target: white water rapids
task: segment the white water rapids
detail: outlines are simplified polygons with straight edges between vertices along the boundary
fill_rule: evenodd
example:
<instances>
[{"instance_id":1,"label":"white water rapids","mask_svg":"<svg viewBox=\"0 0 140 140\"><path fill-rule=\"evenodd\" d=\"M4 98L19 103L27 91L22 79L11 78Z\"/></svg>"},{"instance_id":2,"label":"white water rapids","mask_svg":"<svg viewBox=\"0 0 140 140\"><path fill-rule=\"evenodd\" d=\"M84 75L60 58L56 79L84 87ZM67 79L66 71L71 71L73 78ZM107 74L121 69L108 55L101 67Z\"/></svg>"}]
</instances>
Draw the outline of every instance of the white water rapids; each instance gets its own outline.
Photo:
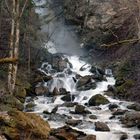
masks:
<instances>
[{"instance_id":1,"label":"white water rapids","mask_svg":"<svg viewBox=\"0 0 140 140\"><path fill-rule=\"evenodd\" d=\"M74 67L70 68L68 65L68 67L72 72L72 74L68 74L68 73L66 68L62 73L57 73L51 74L53 78L53 83L51 83L50 88L51 92L56 86L59 90L59 88L64 88L68 91L69 91L71 95L75 95L75 99L71 102L75 102L81 105L84 105L92 114L97 116L96 120L89 119L89 115L83 115L71 114L70 111L74 111L74 107L70 107L60 106L65 102L61 100L62 95L54 97L50 97L40 96L34 99L34 102L36 105L34 109L34 112L40 114L46 121L47 119L49 123L52 128L57 128L66 125L65 123L65 119L57 117L55 119L51 118L48 118L48 116L44 116L43 113L44 110L48 110L48 112L50 112L58 105L58 109L56 113L61 115L68 116L72 117L72 119L77 120L82 120L82 123L73 128L84 132L88 134L92 134L96 135L97 139L98 140L120 140L120 136L124 133L128 133L128 140L134 140L133 135L139 133L138 129L134 128L125 128L121 123L118 118L110 119L108 119L112 116L112 112L107 108L109 104L105 105L100 105L101 110L100 110L95 107L93 107L85 106L85 102L86 104L92 96L97 94L101 94L107 98L112 104L116 104L118 105L120 109L125 109L129 110L125 107L130 104L132 104L130 102L122 101L110 98L111 97L106 96L104 91L106 91L108 86L109 85L113 85L115 84L115 80L113 76L107 77L106 76L107 81L98 82L97 85L96 89L92 90L92 89L84 91L77 91L76 87L76 83L74 82L73 77L75 77L75 74L78 74L82 76L88 75L92 75L93 74L89 72L90 66L91 68L90 64L84 64L87 63L83 61L77 56L76 55L67 55L68 51L71 54L72 54L73 50L77 44L79 45L81 43L76 43L75 38L69 34L70 33L64 29L67 28L65 26L61 27L61 32L59 32L60 29L56 31L57 33L44 45L51 53L55 53L59 51L61 50L60 49L64 48L65 49L60 52L67 54L63 57L67 58L72 65ZM47 1L43 0L35 0L35 2L37 6L36 11L41 17L45 15L45 13L49 11L48 10L47 8L42 8L39 6L45 5ZM94 123L98 121L105 122L109 127L111 132L107 132L95 131L95 127ZM47 69L51 69L51 65L50 65L46 62L45 61L40 69L41 71L45 73L44 69L44 65L48 65ZM57 38L58 33L60 35L57 40L61 38L60 37L63 34L63 36L67 36L67 39L64 38L62 42L62 37L59 43L54 39ZM43 24L42 30L47 33L48 29L44 30L44 29L49 27L44 25ZM84 71L80 71L80 68L84 65L85 65L85 67ZM59 77L58 75L63 73L64 77ZM54 22L52 26L51 24L51 28L54 28ZM70 42L67 42L69 37L70 37ZM66 47L66 43L70 44ZM48 87L48 83L43 83L47 85ZM66 50L66 48L70 48L70 49ZM49 73L45 75L49 75L51 73ZM61 47L62 43L63 44L62 48ZM65 30L65 35L63 31L64 31ZM111 71L108 72L111 74ZM71 48L69 47L74 46ZM56 24L59 22L55 23Z\"/></svg>"}]
</instances>

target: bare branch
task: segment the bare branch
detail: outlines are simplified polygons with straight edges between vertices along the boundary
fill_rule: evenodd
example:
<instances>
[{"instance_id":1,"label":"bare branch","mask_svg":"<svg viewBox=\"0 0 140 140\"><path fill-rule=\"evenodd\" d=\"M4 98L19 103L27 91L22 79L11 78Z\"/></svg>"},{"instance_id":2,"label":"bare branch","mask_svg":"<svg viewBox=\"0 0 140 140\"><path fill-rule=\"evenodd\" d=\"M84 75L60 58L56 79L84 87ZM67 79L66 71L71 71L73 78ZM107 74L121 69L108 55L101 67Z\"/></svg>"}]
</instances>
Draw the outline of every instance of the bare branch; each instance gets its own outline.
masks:
<instances>
[{"instance_id":1,"label":"bare branch","mask_svg":"<svg viewBox=\"0 0 140 140\"><path fill-rule=\"evenodd\" d=\"M12 17L12 13L10 11L9 4L8 6L7 0L5 0L5 2L6 8L10 16L11 17Z\"/></svg>"},{"instance_id":2,"label":"bare branch","mask_svg":"<svg viewBox=\"0 0 140 140\"><path fill-rule=\"evenodd\" d=\"M19 16L19 18L21 18L26 7L28 0L26 0L23 7Z\"/></svg>"},{"instance_id":3,"label":"bare branch","mask_svg":"<svg viewBox=\"0 0 140 140\"><path fill-rule=\"evenodd\" d=\"M140 39L127 39L129 40L124 40L112 43L108 44L102 44L101 47L110 47L122 44L129 43L133 43L140 40Z\"/></svg>"}]
</instances>

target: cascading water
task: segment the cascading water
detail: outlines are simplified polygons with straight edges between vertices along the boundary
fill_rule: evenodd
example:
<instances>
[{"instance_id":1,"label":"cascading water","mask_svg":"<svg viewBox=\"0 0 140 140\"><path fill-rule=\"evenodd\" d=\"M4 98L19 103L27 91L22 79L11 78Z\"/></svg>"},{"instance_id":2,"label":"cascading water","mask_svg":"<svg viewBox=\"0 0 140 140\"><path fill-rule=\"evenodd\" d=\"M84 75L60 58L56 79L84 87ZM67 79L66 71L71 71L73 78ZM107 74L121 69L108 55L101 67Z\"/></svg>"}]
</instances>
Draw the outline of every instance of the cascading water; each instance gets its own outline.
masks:
<instances>
[{"instance_id":1,"label":"cascading water","mask_svg":"<svg viewBox=\"0 0 140 140\"><path fill-rule=\"evenodd\" d=\"M75 106L68 107L63 104L67 103L61 98L65 95L49 96L39 96L33 100L36 106L34 108L33 112L40 114L43 118L49 122L52 128L57 128L66 125L66 120L70 118L74 120L82 120L82 122L73 128L84 132L88 134L94 134L97 136L97 140L119 140L122 133L127 133L129 140L134 140L133 135L139 133L139 130L135 128L126 128L120 123L119 118L109 119L112 115L112 112L108 108L108 104L116 104L121 109L125 110L127 105L131 104L130 102L122 101L106 96L104 91L108 90L107 89L108 85L115 85L115 80L112 74L111 68L105 70L106 77L106 81L96 82L96 89L91 89L80 91L76 89L77 81L76 76L78 75L82 76L93 75L90 71L91 65L86 62L82 61L78 56L67 55L69 51L68 49L66 52L66 46L64 51L62 50L66 55L63 55L63 59L67 59L69 62L66 67L62 72L58 72L54 69L52 65L47 62L44 62L39 70L47 76L52 76L52 80L47 82L43 81L43 86L47 86L51 94L55 88L60 89L65 89L70 93L71 99L68 103L76 103L83 106L93 114L97 116L97 120L90 119L89 116L90 114L85 115L70 113L75 110ZM64 47L59 47L64 43L68 42L68 40L59 40L60 45L59 43L58 47L55 39L58 35L54 35L51 40L44 45L53 54ZM98 94L100 94L108 99L110 103L105 105L93 106L89 106L88 102L91 97ZM105 122L109 126L110 132L95 131L95 121ZM36 8L37 13L41 14L41 17L45 15L44 12L49 10L47 9ZM35 0L36 5L40 7L42 5L46 4L46 0ZM71 47L69 46L70 49L74 49L77 44L80 46L79 43L73 43L76 41L72 41ZM66 30L66 36L72 40L72 38ZM50 114L54 108L57 108L55 113ZM31 97L30 97L25 100L28 101L24 104L26 105ZM43 111L46 111L47 109L48 114L44 114ZM75 51L81 52L80 48ZM45 27L43 24L43 31ZM57 32L57 34L61 34L62 33ZM60 28L63 29L67 27ZM70 50L70 55L72 52ZM95 71L98 73L98 70ZM52 23L57 24L58 23ZM60 22L59 25L60 27ZM73 98L74 95L74 100Z\"/></svg>"}]
</instances>

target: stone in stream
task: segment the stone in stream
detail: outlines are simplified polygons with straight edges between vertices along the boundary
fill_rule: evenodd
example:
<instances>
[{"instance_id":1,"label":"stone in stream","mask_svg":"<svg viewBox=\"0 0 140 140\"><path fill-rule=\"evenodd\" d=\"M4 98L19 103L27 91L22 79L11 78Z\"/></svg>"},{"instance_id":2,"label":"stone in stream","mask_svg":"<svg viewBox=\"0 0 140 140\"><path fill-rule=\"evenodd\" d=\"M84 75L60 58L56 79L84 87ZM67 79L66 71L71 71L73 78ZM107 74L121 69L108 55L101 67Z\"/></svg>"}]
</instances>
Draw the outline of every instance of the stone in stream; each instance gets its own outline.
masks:
<instances>
[{"instance_id":1,"label":"stone in stream","mask_svg":"<svg viewBox=\"0 0 140 140\"><path fill-rule=\"evenodd\" d=\"M95 123L95 130L98 131L110 131L110 128L107 126L108 125L102 122L98 122L100 121L96 122Z\"/></svg>"},{"instance_id":2,"label":"stone in stream","mask_svg":"<svg viewBox=\"0 0 140 140\"><path fill-rule=\"evenodd\" d=\"M61 106L69 107L73 107L79 103L73 102L65 102L67 103L63 103Z\"/></svg>"},{"instance_id":3,"label":"stone in stream","mask_svg":"<svg viewBox=\"0 0 140 140\"><path fill-rule=\"evenodd\" d=\"M68 94L64 96L61 98L63 101L69 102L74 101L75 97L74 95Z\"/></svg>"},{"instance_id":4,"label":"stone in stream","mask_svg":"<svg viewBox=\"0 0 140 140\"><path fill-rule=\"evenodd\" d=\"M60 94L57 88L55 87L53 90L52 95L53 93L53 97L54 96L60 95Z\"/></svg>"},{"instance_id":5,"label":"stone in stream","mask_svg":"<svg viewBox=\"0 0 140 140\"><path fill-rule=\"evenodd\" d=\"M67 60L63 59L61 55L62 54L56 54L54 55L53 56L52 65L53 69L57 70L58 72L62 72L66 67L67 69L67 63L68 65Z\"/></svg>"},{"instance_id":6,"label":"stone in stream","mask_svg":"<svg viewBox=\"0 0 140 140\"><path fill-rule=\"evenodd\" d=\"M119 107L118 106L117 104L109 104L108 108L110 109L108 110L113 110Z\"/></svg>"},{"instance_id":7,"label":"stone in stream","mask_svg":"<svg viewBox=\"0 0 140 140\"><path fill-rule=\"evenodd\" d=\"M120 138L120 140L124 140L128 139L128 137L127 133L123 133Z\"/></svg>"},{"instance_id":8,"label":"stone in stream","mask_svg":"<svg viewBox=\"0 0 140 140\"><path fill-rule=\"evenodd\" d=\"M90 135L86 136L82 138L76 139L79 140L96 140L96 136L94 135Z\"/></svg>"},{"instance_id":9,"label":"stone in stream","mask_svg":"<svg viewBox=\"0 0 140 140\"><path fill-rule=\"evenodd\" d=\"M65 126L57 129L53 129L51 133L51 136L58 138L60 140L96 140L96 136L94 135L87 135L83 132L73 129L72 128L68 126Z\"/></svg>"},{"instance_id":10,"label":"stone in stream","mask_svg":"<svg viewBox=\"0 0 140 140\"><path fill-rule=\"evenodd\" d=\"M35 93L37 96L41 96L47 94L49 94L49 89L46 87L42 85L35 87Z\"/></svg>"},{"instance_id":11,"label":"stone in stream","mask_svg":"<svg viewBox=\"0 0 140 140\"><path fill-rule=\"evenodd\" d=\"M136 134L133 136L136 140L140 140L140 134Z\"/></svg>"},{"instance_id":12,"label":"stone in stream","mask_svg":"<svg viewBox=\"0 0 140 140\"><path fill-rule=\"evenodd\" d=\"M95 106L104 105L109 103L109 100L107 98L100 94L99 94L92 96L89 101L89 103L88 101L89 106Z\"/></svg>"},{"instance_id":13,"label":"stone in stream","mask_svg":"<svg viewBox=\"0 0 140 140\"><path fill-rule=\"evenodd\" d=\"M124 115L127 111L128 110L117 109L117 110L113 112L113 115Z\"/></svg>"},{"instance_id":14,"label":"stone in stream","mask_svg":"<svg viewBox=\"0 0 140 140\"><path fill-rule=\"evenodd\" d=\"M76 105L75 110L75 114L91 114L91 112L85 109L85 106L81 105Z\"/></svg>"},{"instance_id":15,"label":"stone in stream","mask_svg":"<svg viewBox=\"0 0 140 140\"><path fill-rule=\"evenodd\" d=\"M76 85L77 89L78 90L83 91L81 90L86 90L95 89L96 87L96 83L92 80L92 76L91 75L87 75L85 76L80 78L77 83Z\"/></svg>"},{"instance_id":16,"label":"stone in stream","mask_svg":"<svg viewBox=\"0 0 140 140\"><path fill-rule=\"evenodd\" d=\"M43 113L44 114L48 114L46 115L51 114L48 110L44 110Z\"/></svg>"},{"instance_id":17,"label":"stone in stream","mask_svg":"<svg viewBox=\"0 0 140 140\"><path fill-rule=\"evenodd\" d=\"M89 118L93 120L97 119L97 116L95 115L90 115Z\"/></svg>"},{"instance_id":18,"label":"stone in stream","mask_svg":"<svg viewBox=\"0 0 140 140\"><path fill-rule=\"evenodd\" d=\"M92 76L88 75L87 76L81 77L78 81L76 86L78 87L76 88L79 88L86 85L87 84L91 82Z\"/></svg>"},{"instance_id":19,"label":"stone in stream","mask_svg":"<svg viewBox=\"0 0 140 140\"><path fill-rule=\"evenodd\" d=\"M132 109L136 111L140 111L140 104L136 103L132 104L127 106L128 109Z\"/></svg>"},{"instance_id":20,"label":"stone in stream","mask_svg":"<svg viewBox=\"0 0 140 140\"><path fill-rule=\"evenodd\" d=\"M82 122L82 120L76 120L70 119L65 122L67 125L70 125L74 127L75 126L76 126Z\"/></svg>"},{"instance_id":21,"label":"stone in stream","mask_svg":"<svg viewBox=\"0 0 140 140\"><path fill-rule=\"evenodd\" d=\"M64 88L60 88L59 91L60 95L66 95L67 93L71 93L69 92Z\"/></svg>"},{"instance_id":22,"label":"stone in stream","mask_svg":"<svg viewBox=\"0 0 140 140\"><path fill-rule=\"evenodd\" d=\"M51 113L55 114L57 112L58 108L58 106L57 106L53 108L51 112Z\"/></svg>"},{"instance_id":23,"label":"stone in stream","mask_svg":"<svg viewBox=\"0 0 140 140\"><path fill-rule=\"evenodd\" d=\"M127 127L131 127L138 126L140 125L140 112L126 112L124 116L121 118L121 122Z\"/></svg>"}]
</instances>

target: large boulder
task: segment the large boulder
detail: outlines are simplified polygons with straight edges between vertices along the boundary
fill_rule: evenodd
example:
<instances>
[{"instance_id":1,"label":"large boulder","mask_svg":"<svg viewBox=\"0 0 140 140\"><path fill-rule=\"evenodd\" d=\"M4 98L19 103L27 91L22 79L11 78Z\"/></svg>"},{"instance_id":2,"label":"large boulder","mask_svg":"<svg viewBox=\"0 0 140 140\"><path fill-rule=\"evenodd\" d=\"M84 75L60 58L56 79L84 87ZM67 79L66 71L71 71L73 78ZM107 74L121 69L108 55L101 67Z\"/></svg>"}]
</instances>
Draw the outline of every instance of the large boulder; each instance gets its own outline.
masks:
<instances>
[{"instance_id":1,"label":"large boulder","mask_svg":"<svg viewBox=\"0 0 140 140\"><path fill-rule=\"evenodd\" d=\"M102 122L95 122L95 130L98 131L110 131L109 127L104 123Z\"/></svg>"},{"instance_id":2,"label":"large boulder","mask_svg":"<svg viewBox=\"0 0 140 140\"><path fill-rule=\"evenodd\" d=\"M5 113L0 114L0 122L1 126L0 129L0 133L8 138L8 139L13 140L20 140L22 135L23 140L24 139L37 140L43 140L48 139L49 134L50 132L50 128L49 124L39 117L34 114L28 113L24 113L19 111L13 110L9 111L8 113L9 114Z\"/></svg>"},{"instance_id":3,"label":"large boulder","mask_svg":"<svg viewBox=\"0 0 140 140\"><path fill-rule=\"evenodd\" d=\"M59 139L60 140L96 140L96 136L94 135L87 135L83 132L79 131L76 130L71 128L72 127L66 126L56 129L52 130L51 135L50 136L54 138L54 137Z\"/></svg>"},{"instance_id":4,"label":"large boulder","mask_svg":"<svg viewBox=\"0 0 140 140\"><path fill-rule=\"evenodd\" d=\"M81 90L85 90L94 89L96 88L96 84L93 80L91 75L86 75L88 76L81 77L76 84L77 89L81 91Z\"/></svg>"},{"instance_id":5,"label":"large boulder","mask_svg":"<svg viewBox=\"0 0 140 140\"><path fill-rule=\"evenodd\" d=\"M63 59L61 55L57 54L56 53L53 57L52 64L53 69L58 70L56 71L61 72L66 68L67 68L68 63L69 64L67 59Z\"/></svg>"},{"instance_id":6,"label":"large boulder","mask_svg":"<svg viewBox=\"0 0 140 140\"><path fill-rule=\"evenodd\" d=\"M19 110L23 110L24 108L23 102L22 104L20 101L21 100L18 100L15 96L7 94L1 97L0 98L1 107L0 108L2 111L6 111L10 109L10 108L14 108ZM3 107L5 108L2 108ZM4 110L5 109L7 110Z\"/></svg>"},{"instance_id":7,"label":"large boulder","mask_svg":"<svg viewBox=\"0 0 140 140\"><path fill-rule=\"evenodd\" d=\"M123 124L124 124L128 127L139 126L140 124L140 112L126 112L124 116L123 116L121 120Z\"/></svg>"},{"instance_id":8,"label":"large boulder","mask_svg":"<svg viewBox=\"0 0 140 140\"><path fill-rule=\"evenodd\" d=\"M74 101L75 97L74 95L68 94L66 95L61 98L63 101L70 102Z\"/></svg>"},{"instance_id":9,"label":"large boulder","mask_svg":"<svg viewBox=\"0 0 140 140\"><path fill-rule=\"evenodd\" d=\"M48 87L46 87L42 85L35 87L35 93L37 96L46 95L44 94L49 94L49 90Z\"/></svg>"},{"instance_id":10,"label":"large boulder","mask_svg":"<svg viewBox=\"0 0 140 140\"><path fill-rule=\"evenodd\" d=\"M127 106L128 109L132 109L136 111L140 111L140 104L136 103L132 104Z\"/></svg>"},{"instance_id":11,"label":"large boulder","mask_svg":"<svg viewBox=\"0 0 140 140\"><path fill-rule=\"evenodd\" d=\"M91 114L91 112L87 110L86 110L85 106L81 105L76 105L75 110L75 114Z\"/></svg>"},{"instance_id":12,"label":"large boulder","mask_svg":"<svg viewBox=\"0 0 140 140\"><path fill-rule=\"evenodd\" d=\"M91 97L88 103L90 106L97 106L107 104L109 103L109 100L107 98L100 94L98 94L96 95Z\"/></svg>"},{"instance_id":13,"label":"large boulder","mask_svg":"<svg viewBox=\"0 0 140 140\"><path fill-rule=\"evenodd\" d=\"M82 122L81 120L76 120L70 119L66 121L66 124L69 125L74 126L72 127L76 126Z\"/></svg>"}]
</instances>

